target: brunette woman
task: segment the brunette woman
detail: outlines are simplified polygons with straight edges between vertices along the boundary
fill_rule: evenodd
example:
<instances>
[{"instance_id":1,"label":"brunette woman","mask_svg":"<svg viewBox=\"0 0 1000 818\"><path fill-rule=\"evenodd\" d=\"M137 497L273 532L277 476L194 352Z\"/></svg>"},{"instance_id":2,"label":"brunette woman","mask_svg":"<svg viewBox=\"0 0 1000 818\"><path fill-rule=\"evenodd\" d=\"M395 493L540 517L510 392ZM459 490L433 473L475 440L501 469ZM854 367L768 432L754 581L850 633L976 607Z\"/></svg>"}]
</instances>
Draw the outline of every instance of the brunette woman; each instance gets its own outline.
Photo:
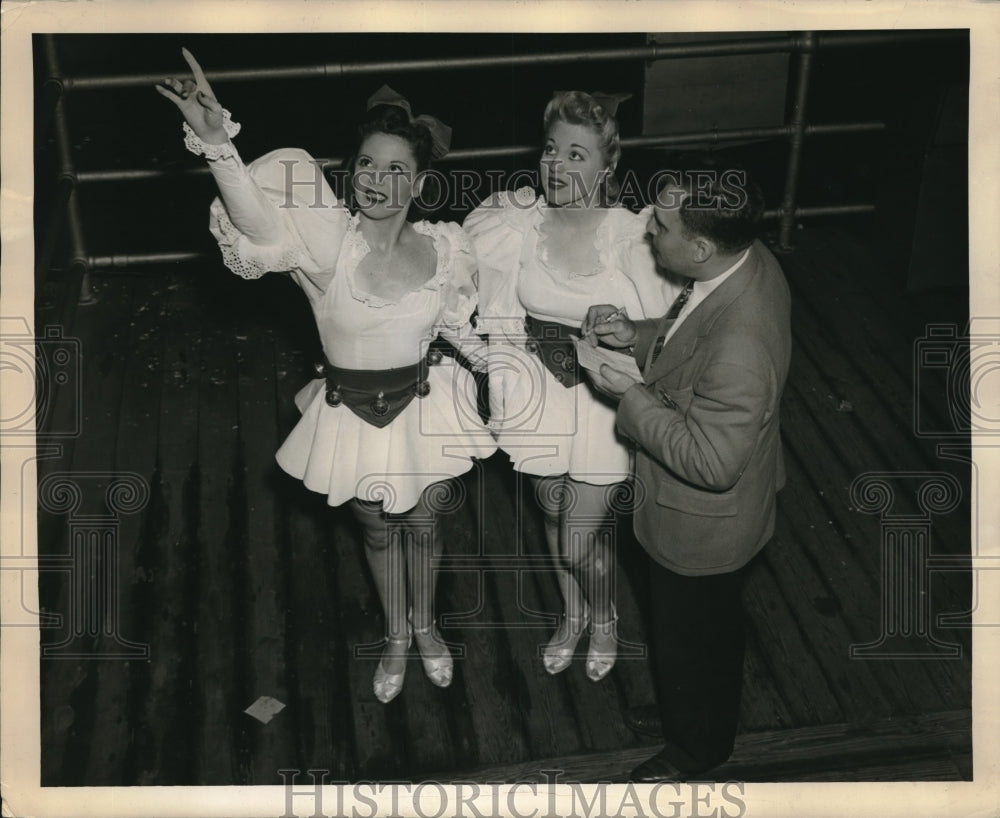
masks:
<instances>
[{"instance_id":1,"label":"brunette woman","mask_svg":"<svg viewBox=\"0 0 1000 818\"><path fill-rule=\"evenodd\" d=\"M407 102L385 87L372 98L360 127L351 173L352 209L336 198L312 157L300 150L282 148L244 166L231 139L239 130L215 97L198 63L184 50L192 77L164 80L156 90L176 104L185 119L186 145L206 158L221 195L211 205L210 229L220 245L225 265L243 278L257 278L269 272L287 272L303 290L313 308L326 360L320 376L295 395L302 417L276 454L279 465L310 489L327 495L329 506L349 504L364 531L364 549L386 617L386 644L373 679L375 697L389 703L402 690L408 649L415 636L426 674L434 684L445 688L452 681L453 661L434 621L435 559L439 550L433 527L427 529L446 481L471 469L474 458L487 457L496 449L492 438L477 416L472 375L448 356L425 356L429 341L440 334L471 355L469 319L476 307L475 255L459 225L407 220L431 159L445 154L451 131L429 116L414 117Z\"/></svg>"}]
</instances>

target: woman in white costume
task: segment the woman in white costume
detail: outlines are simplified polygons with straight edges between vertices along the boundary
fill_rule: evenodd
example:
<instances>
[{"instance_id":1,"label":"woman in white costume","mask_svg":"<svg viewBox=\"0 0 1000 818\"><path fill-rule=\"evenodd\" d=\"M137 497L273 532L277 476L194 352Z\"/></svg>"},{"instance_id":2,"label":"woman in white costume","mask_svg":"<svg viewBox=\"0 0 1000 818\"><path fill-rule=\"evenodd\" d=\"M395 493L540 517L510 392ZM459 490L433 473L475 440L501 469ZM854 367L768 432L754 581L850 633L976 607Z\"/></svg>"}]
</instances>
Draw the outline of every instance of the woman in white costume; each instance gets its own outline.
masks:
<instances>
[{"instance_id":1,"label":"woman in white costume","mask_svg":"<svg viewBox=\"0 0 1000 818\"><path fill-rule=\"evenodd\" d=\"M645 236L645 218L615 204L619 186L614 171L621 152L614 98L575 91L556 93L544 113L545 142L540 162L541 197L530 188L495 193L474 210L463 223L476 248L480 274L478 331L489 337L489 386L492 421L500 447L510 456L515 470L531 476L544 517L547 544L555 560L565 611L555 634L542 651L546 671L556 674L569 667L583 631L591 629L585 670L589 678L599 682L613 667L617 654L616 616L612 597L613 559L608 522L616 489L630 474L630 451L615 432L615 410L579 372L570 335L577 334L591 304L613 303L634 318L663 314L673 298L673 286L657 273Z\"/></svg>"},{"instance_id":2,"label":"woman in white costume","mask_svg":"<svg viewBox=\"0 0 1000 818\"><path fill-rule=\"evenodd\" d=\"M163 80L156 90L176 104L184 117L187 147L206 157L220 194L211 207L210 229L220 245L225 265L243 278L257 278L269 272L288 272L306 294L315 316L326 360L319 377L295 395L302 417L277 453L278 464L312 490L326 494L331 506L349 503L364 532L365 551L386 617L386 641L372 685L377 699L388 703L402 690L408 650L414 636L428 677L439 687L451 684L453 660L434 623L433 608L437 539L425 523L434 516L435 501L448 494L446 481L471 469L474 458L489 457L496 445L476 413L472 375L448 356L426 354L429 341L440 334L474 358L478 339L470 339L469 319L476 307L475 255L463 230L454 223L408 222L407 215L430 159L446 153L450 130L429 116L412 117L408 103L386 87L373 96L361 127L351 178L354 209L337 200L311 156L295 148L273 151L245 167L230 139L239 129L217 101L196 60L184 50L193 77ZM401 537L388 537L389 522Z\"/></svg>"}]
</instances>

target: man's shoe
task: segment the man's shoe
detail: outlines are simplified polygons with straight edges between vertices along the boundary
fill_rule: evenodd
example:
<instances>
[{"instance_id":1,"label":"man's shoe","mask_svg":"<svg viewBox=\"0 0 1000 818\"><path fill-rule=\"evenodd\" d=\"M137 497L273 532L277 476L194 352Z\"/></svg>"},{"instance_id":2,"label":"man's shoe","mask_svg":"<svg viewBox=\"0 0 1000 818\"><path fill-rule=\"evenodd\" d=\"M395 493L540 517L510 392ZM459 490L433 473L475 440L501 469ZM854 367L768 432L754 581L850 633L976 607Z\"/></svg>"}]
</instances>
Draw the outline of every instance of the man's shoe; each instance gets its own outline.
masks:
<instances>
[{"instance_id":1,"label":"man's shoe","mask_svg":"<svg viewBox=\"0 0 1000 818\"><path fill-rule=\"evenodd\" d=\"M627 709L623 715L623 720L627 727L636 733L656 738L663 738L663 731L658 707L654 705L643 705Z\"/></svg>"},{"instance_id":2,"label":"man's shoe","mask_svg":"<svg viewBox=\"0 0 1000 818\"><path fill-rule=\"evenodd\" d=\"M670 761L663 757L661 753L647 760L630 772L628 782L633 783L683 782L687 780L687 776L675 767Z\"/></svg>"}]
</instances>

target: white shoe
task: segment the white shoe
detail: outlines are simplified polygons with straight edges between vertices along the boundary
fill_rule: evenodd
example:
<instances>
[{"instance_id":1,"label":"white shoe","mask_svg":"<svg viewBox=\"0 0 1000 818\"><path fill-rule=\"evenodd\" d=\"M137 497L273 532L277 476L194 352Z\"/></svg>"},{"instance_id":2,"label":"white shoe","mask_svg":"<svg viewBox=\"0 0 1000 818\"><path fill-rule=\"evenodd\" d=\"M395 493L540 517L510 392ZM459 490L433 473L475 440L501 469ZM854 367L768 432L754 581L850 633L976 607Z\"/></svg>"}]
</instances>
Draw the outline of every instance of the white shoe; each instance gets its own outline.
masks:
<instances>
[{"instance_id":1,"label":"white shoe","mask_svg":"<svg viewBox=\"0 0 1000 818\"><path fill-rule=\"evenodd\" d=\"M562 614L560 624L556 632L543 649L543 664L547 672L553 676L567 669L572 661L578 641L586 629L589 622L589 609L586 605L581 616L570 616L566 611Z\"/></svg>"},{"instance_id":2,"label":"white shoe","mask_svg":"<svg viewBox=\"0 0 1000 818\"><path fill-rule=\"evenodd\" d=\"M397 674L388 674L384 669L381 657L375 672L373 682L373 690L376 697L381 703L389 703L401 692L404 680L406 653L403 654L404 663L403 671ZM408 633L405 638L386 638L386 648L390 645L405 645L408 650L412 642L412 635Z\"/></svg>"},{"instance_id":3,"label":"white shoe","mask_svg":"<svg viewBox=\"0 0 1000 818\"><path fill-rule=\"evenodd\" d=\"M613 604L611 604L611 619L605 623L592 622L590 630L590 639L586 664L586 674L592 681L597 682L605 678L614 666L617 656L617 640L616 625L618 618Z\"/></svg>"},{"instance_id":4,"label":"white shoe","mask_svg":"<svg viewBox=\"0 0 1000 818\"><path fill-rule=\"evenodd\" d=\"M426 675L436 686L444 688L451 684L453 676L453 659L448 648L437 629L436 622L432 621L430 625L422 629L413 628L418 648Z\"/></svg>"}]
</instances>

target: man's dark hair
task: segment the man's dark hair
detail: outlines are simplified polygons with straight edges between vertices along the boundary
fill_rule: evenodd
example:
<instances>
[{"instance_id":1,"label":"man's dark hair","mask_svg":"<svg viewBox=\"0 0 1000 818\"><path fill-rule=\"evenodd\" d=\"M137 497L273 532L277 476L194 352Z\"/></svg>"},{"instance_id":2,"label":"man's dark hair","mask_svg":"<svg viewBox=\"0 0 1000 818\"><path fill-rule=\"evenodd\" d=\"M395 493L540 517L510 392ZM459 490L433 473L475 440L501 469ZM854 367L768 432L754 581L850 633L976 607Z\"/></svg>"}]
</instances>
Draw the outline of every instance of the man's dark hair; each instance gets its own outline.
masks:
<instances>
[{"instance_id":1,"label":"man's dark hair","mask_svg":"<svg viewBox=\"0 0 1000 818\"><path fill-rule=\"evenodd\" d=\"M742 251L757 239L764 206L763 195L744 167L721 153L698 153L684 156L674 163L675 169L661 172L657 188L658 194L668 187L679 188L687 193L680 203L679 216L687 235L698 235L709 239L726 254Z\"/></svg>"}]
</instances>

